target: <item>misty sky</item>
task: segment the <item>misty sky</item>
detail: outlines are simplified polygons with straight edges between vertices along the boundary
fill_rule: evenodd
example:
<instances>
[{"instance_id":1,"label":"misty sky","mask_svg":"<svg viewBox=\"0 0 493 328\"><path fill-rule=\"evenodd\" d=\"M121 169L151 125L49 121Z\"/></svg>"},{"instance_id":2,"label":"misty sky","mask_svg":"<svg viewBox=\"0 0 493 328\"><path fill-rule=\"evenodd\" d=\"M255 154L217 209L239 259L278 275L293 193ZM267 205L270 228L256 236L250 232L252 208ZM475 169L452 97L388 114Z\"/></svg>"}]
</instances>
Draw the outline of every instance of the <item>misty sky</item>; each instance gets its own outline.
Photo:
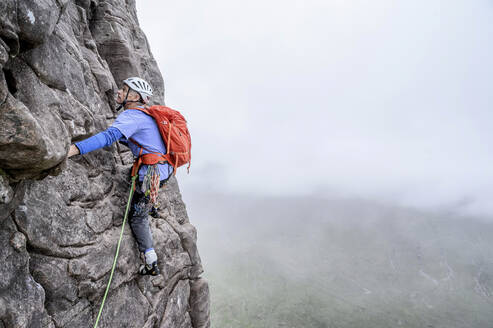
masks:
<instances>
[{"instance_id":1,"label":"misty sky","mask_svg":"<svg viewBox=\"0 0 493 328\"><path fill-rule=\"evenodd\" d=\"M201 2L186 0L177 1L137 0L139 19L165 80L167 105L180 110L188 120L192 136L192 166L190 176L181 168L179 178L184 198L189 192L208 190L226 192L278 194L341 194L389 201L407 205L446 208L477 215L493 215L493 131L493 62L493 1L483 1L306 0L302 1L254 0L250 1L216 0Z\"/></svg>"}]
</instances>

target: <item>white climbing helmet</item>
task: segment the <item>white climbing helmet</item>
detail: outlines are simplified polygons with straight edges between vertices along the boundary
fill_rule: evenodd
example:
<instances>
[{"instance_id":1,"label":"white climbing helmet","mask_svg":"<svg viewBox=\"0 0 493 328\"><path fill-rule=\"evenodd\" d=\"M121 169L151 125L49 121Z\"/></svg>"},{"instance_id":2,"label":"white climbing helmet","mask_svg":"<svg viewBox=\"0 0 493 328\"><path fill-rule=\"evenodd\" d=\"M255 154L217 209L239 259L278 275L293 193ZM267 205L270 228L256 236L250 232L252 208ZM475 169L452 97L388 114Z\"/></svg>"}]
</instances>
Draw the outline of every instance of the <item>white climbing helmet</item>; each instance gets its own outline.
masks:
<instances>
[{"instance_id":1,"label":"white climbing helmet","mask_svg":"<svg viewBox=\"0 0 493 328\"><path fill-rule=\"evenodd\" d=\"M149 83L142 79L138 77L131 77L123 81L126 85L127 85L133 90L137 92L141 96L143 101L146 103L148 102L150 98L153 94L153 90Z\"/></svg>"}]
</instances>

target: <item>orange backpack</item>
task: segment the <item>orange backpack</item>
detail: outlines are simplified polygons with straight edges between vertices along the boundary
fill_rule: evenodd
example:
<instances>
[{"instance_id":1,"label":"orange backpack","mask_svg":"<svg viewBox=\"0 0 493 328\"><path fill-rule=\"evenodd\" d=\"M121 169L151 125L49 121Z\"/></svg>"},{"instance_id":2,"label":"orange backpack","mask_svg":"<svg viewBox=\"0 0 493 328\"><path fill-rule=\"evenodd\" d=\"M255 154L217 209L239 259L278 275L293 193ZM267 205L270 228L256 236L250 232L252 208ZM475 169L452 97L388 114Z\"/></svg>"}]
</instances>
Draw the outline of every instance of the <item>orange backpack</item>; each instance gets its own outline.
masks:
<instances>
[{"instance_id":1,"label":"orange backpack","mask_svg":"<svg viewBox=\"0 0 493 328\"><path fill-rule=\"evenodd\" d=\"M146 154L142 154L143 149L149 150L142 146L130 137L130 141L140 147L140 151L139 156L134 163L132 170L132 176L136 175L141 164L151 165L158 164L163 164L167 161L173 168L173 175L176 175L176 169L184 164L188 163L187 172L189 172L191 161L191 138L187 126L185 118L179 112L168 107L157 105L143 108L132 108L141 111L154 118L159 130L161 136L166 147L167 153L163 154L155 152L151 152Z\"/></svg>"}]
</instances>

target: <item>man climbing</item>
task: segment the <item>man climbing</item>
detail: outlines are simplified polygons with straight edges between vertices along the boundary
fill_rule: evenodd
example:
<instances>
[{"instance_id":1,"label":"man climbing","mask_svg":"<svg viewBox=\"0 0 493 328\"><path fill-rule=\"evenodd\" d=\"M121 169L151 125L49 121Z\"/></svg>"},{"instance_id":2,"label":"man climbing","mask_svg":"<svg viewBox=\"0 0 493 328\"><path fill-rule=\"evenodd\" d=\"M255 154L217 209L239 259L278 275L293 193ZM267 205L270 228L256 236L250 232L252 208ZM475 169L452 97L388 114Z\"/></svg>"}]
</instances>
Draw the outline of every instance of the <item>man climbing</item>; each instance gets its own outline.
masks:
<instances>
[{"instance_id":1,"label":"man climbing","mask_svg":"<svg viewBox=\"0 0 493 328\"><path fill-rule=\"evenodd\" d=\"M71 145L68 157L79 154L84 154L109 145L118 140L129 146L129 147L136 158L144 154L166 154L167 150L154 119L139 109L143 109L148 102L153 93L151 86L141 78L134 77L123 80L123 87L118 91L116 102L125 110L118 115L115 121L108 129L89 138ZM152 208L150 197L152 197L152 181L160 181L160 185L166 182L173 172L173 167L166 162L161 161L153 165L141 165L138 169L138 181L132 201L129 222L138 245L139 251L145 254L145 264L140 267L139 273L143 275L158 275L157 255L153 247L153 241L148 219L148 215Z\"/></svg>"}]
</instances>

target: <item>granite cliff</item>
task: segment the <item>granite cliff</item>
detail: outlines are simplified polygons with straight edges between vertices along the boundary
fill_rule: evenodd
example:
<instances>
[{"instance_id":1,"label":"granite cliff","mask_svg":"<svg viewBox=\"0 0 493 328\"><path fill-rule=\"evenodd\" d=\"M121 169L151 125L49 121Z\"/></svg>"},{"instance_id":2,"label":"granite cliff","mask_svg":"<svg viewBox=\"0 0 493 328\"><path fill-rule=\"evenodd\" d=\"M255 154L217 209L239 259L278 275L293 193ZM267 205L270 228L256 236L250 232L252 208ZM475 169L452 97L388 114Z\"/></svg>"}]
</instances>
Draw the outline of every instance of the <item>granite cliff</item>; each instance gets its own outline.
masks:
<instances>
[{"instance_id":1,"label":"granite cliff","mask_svg":"<svg viewBox=\"0 0 493 328\"><path fill-rule=\"evenodd\" d=\"M140 76L148 80L156 91L155 103L164 103L164 83L145 36L139 27L134 0L1 0L0 6L0 172L0 327L92 327L108 280L129 188L129 168L132 161L131 153L124 146L116 145L67 160L66 156L70 143L90 136L106 128L116 116L114 98L119 82L130 76ZM172 178L161 194L159 216L151 223L162 274L156 277L137 275L140 259L130 228L126 229L115 275L99 327L210 327L208 283L201 276L203 270L196 245L196 231L189 221L176 179Z\"/></svg>"}]
</instances>

